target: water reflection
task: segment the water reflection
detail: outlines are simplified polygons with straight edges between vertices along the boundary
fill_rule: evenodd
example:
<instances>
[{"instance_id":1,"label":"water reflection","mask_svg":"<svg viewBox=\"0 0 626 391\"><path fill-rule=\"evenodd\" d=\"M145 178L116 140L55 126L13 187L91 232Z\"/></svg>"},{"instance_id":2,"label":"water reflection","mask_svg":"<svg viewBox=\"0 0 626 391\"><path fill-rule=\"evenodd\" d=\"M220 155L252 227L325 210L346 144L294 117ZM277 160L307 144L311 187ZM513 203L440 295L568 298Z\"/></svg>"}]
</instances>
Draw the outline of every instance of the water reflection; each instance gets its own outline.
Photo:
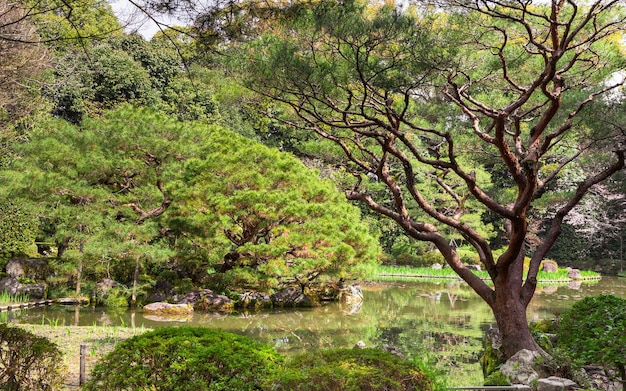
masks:
<instances>
[{"instance_id":1,"label":"water reflection","mask_svg":"<svg viewBox=\"0 0 626 391\"><path fill-rule=\"evenodd\" d=\"M364 286L364 302L357 305L330 304L322 307L302 310L285 309L260 312L244 312L229 314L198 313L180 318L162 318L145 315L140 311L117 311L88 307L48 307L31 309L17 313L9 321L26 323L88 326L97 325L143 327L150 328L186 324L217 328L245 335L274 346L283 353L298 352L305 350L334 347L352 347L362 340L366 346L393 346L409 356L434 352L450 366L476 362L481 348L482 336L494 319L488 306L464 284L457 282L405 282ZM540 287L529 307L529 319L536 320L551 318L565 311L576 301L588 295L610 294L626 298L626 278L605 278L597 283L577 286Z\"/></svg>"}]
</instances>

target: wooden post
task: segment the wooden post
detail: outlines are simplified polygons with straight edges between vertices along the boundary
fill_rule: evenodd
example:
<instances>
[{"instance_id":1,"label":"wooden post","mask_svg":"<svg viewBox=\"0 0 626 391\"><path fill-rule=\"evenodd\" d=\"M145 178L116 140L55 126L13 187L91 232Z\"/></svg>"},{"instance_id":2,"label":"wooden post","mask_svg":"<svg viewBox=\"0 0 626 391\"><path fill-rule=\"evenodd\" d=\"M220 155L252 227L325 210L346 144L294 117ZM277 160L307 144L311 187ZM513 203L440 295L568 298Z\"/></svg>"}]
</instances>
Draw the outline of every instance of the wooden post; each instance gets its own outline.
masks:
<instances>
[{"instance_id":1,"label":"wooden post","mask_svg":"<svg viewBox=\"0 0 626 391\"><path fill-rule=\"evenodd\" d=\"M85 382L85 373L86 345L81 343L80 348L80 366L79 381L79 385L82 386Z\"/></svg>"}]
</instances>

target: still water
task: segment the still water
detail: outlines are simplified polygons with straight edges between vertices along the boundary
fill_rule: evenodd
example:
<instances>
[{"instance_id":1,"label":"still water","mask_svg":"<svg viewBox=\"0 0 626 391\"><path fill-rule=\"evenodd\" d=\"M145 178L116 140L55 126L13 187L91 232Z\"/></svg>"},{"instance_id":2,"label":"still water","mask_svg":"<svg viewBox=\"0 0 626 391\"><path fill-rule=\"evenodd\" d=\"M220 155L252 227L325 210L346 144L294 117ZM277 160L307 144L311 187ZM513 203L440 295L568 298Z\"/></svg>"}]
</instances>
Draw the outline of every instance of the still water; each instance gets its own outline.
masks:
<instances>
[{"instance_id":1,"label":"still water","mask_svg":"<svg viewBox=\"0 0 626 391\"><path fill-rule=\"evenodd\" d=\"M152 328L177 325L194 325L221 329L249 336L259 341L273 345L281 353L293 353L313 349L336 347L352 347L361 340L369 347L391 346L409 356L432 356L447 370L458 368L460 377L469 366L471 371L479 371L477 360L480 354L483 334L494 321L489 307L462 282L425 282L409 281L364 286L364 302L360 305L329 304L319 308L223 314L197 313L186 318L165 320L145 315L140 311L113 311L102 308L54 306L27 310L15 315L11 321L18 323L91 326L96 325L125 326ZM529 320L549 319L561 313L585 296L605 294L626 298L626 278L606 277L600 281L578 286L539 287L528 309Z\"/></svg>"}]
</instances>

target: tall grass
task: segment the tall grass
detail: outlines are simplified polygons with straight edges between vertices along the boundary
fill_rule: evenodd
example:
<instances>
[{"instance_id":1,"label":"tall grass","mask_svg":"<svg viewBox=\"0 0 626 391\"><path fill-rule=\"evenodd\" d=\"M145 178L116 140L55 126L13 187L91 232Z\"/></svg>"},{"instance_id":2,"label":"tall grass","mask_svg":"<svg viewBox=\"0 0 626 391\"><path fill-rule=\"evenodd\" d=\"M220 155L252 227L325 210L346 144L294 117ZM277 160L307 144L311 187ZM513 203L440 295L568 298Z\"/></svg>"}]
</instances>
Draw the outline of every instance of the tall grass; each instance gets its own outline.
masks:
<instances>
[{"instance_id":1,"label":"tall grass","mask_svg":"<svg viewBox=\"0 0 626 391\"><path fill-rule=\"evenodd\" d=\"M375 280L395 280L420 279L461 279L451 268L436 269L421 267L399 266L393 266L379 265L375 273ZM569 282L573 279L569 277L567 269L558 269L558 272L548 272L540 271L536 279L541 282ZM592 271L580 271L583 280L595 280L600 279L600 275ZM485 271L471 271L477 276L485 280L489 280L489 274Z\"/></svg>"},{"instance_id":2,"label":"tall grass","mask_svg":"<svg viewBox=\"0 0 626 391\"><path fill-rule=\"evenodd\" d=\"M28 296L24 294L12 295L5 292L1 292L3 293L0 293L0 305L4 305L21 303L25 303L29 301L29 300Z\"/></svg>"}]
</instances>

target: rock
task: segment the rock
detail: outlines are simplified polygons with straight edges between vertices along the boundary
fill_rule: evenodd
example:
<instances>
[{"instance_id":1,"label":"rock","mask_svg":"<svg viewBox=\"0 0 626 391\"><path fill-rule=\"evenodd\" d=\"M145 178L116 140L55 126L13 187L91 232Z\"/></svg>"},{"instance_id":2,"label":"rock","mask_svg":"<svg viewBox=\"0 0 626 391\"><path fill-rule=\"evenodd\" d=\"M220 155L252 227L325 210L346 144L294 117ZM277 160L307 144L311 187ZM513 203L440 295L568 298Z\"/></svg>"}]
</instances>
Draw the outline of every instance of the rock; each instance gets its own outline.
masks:
<instances>
[{"instance_id":1,"label":"rock","mask_svg":"<svg viewBox=\"0 0 626 391\"><path fill-rule=\"evenodd\" d=\"M6 263L5 269L8 275L15 278L28 278L36 280L45 280L49 273L49 267L48 260L44 259L16 258L12 258Z\"/></svg>"},{"instance_id":2,"label":"rock","mask_svg":"<svg viewBox=\"0 0 626 391\"><path fill-rule=\"evenodd\" d=\"M190 292L177 302L180 304L188 304L193 306L194 310L210 312L214 311L221 312L227 312L232 311L234 304L232 300L226 296L217 294L208 289L201 290L195 290Z\"/></svg>"},{"instance_id":3,"label":"rock","mask_svg":"<svg viewBox=\"0 0 626 391\"><path fill-rule=\"evenodd\" d=\"M580 270L577 269L567 268L568 272L568 277L573 280L582 280L582 276L581 275Z\"/></svg>"},{"instance_id":4,"label":"rock","mask_svg":"<svg viewBox=\"0 0 626 391\"><path fill-rule=\"evenodd\" d=\"M339 302L341 303L350 304L359 303L363 302L363 293L361 287L357 284L351 284L340 288L339 294Z\"/></svg>"},{"instance_id":5,"label":"rock","mask_svg":"<svg viewBox=\"0 0 626 391\"><path fill-rule=\"evenodd\" d=\"M274 306L281 307L311 307L315 306L315 302L309 297L303 293L298 288L290 287L286 289L278 292L270 296L272 302Z\"/></svg>"},{"instance_id":6,"label":"rock","mask_svg":"<svg viewBox=\"0 0 626 391\"><path fill-rule=\"evenodd\" d=\"M558 377L552 376L547 378L539 379L537 385L537 391L569 391L574 389L578 385L571 380Z\"/></svg>"},{"instance_id":7,"label":"rock","mask_svg":"<svg viewBox=\"0 0 626 391\"><path fill-rule=\"evenodd\" d=\"M432 265L431 268L437 270L438 270L442 269L442 265L438 263L436 263Z\"/></svg>"},{"instance_id":8,"label":"rock","mask_svg":"<svg viewBox=\"0 0 626 391\"><path fill-rule=\"evenodd\" d=\"M172 315L187 315L193 313L194 310L192 305L188 304L174 304L162 302L155 302L147 305L143 307L144 314L161 316Z\"/></svg>"},{"instance_id":9,"label":"rock","mask_svg":"<svg viewBox=\"0 0 626 391\"><path fill-rule=\"evenodd\" d=\"M508 379L511 384L521 384L530 386L536 383L544 374L537 371L543 372L536 363L537 358L541 356L539 352L523 349L515 354L500 367L501 373Z\"/></svg>"},{"instance_id":10,"label":"rock","mask_svg":"<svg viewBox=\"0 0 626 391\"><path fill-rule=\"evenodd\" d=\"M484 378L488 378L491 374L497 370L500 365L504 363L504 354L501 349L502 345L502 341L500 331L495 327L491 326L486 332L483 342L484 353L479 359L482 369Z\"/></svg>"},{"instance_id":11,"label":"rock","mask_svg":"<svg viewBox=\"0 0 626 391\"><path fill-rule=\"evenodd\" d=\"M267 293L250 291L244 293L239 296L238 306L242 308L266 308L271 307L272 303L270 296Z\"/></svg>"},{"instance_id":12,"label":"rock","mask_svg":"<svg viewBox=\"0 0 626 391\"><path fill-rule=\"evenodd\" d=\"M604 367L587 365L583 367L581 379L576 379L582 384L588 384L591 389L607 391L623 391L623 386L616 377L616 372L610 369L607 371Z\"/></svg>"},{"instance_id":13,"label":"rock","mask_svg":"<svg viewBox=\"0 0 626 391\"><path fill-rule=\"evenodd\" d=\"M472 264L474 265L466 265L466 268L470 270L481 271L481 266L476 264Z\"/></svg>"},{"instance_id":14,"label":"rock","mask_svg":"<svg viewBox=\"0 0 626 391\"><path fill-rule=\"evenodd\" d=\"M365 349L366 347L366 345L364 341L360 340L355 344L354 349Z\"/></svg>"},{"instance_id":15,"label":"rock","mask_svg":"<svg viewBox=\"0 0 626 391\"><path fill-rule=\"evenodd\" d=\"M36 283L34 284L21 284L18 294L23 294L27 296L31 300L40 300L45 298L46 296L47 285L44 283Z\"/></svg>"},{"instance_id":16,"label":"rock","mask_svg":"<svg viewBox=\"0 0 626 391\"><path fill-rule=\"evenodd\" d=\"M555 262L542 261L541 266L541 270L545 272L550 272L550 273L559 271L558 270L558 264Z\"/></svg>"},{"instance_id":17,"label":"rock","mask_svg":"<svg viewBox=\"0 0 626 391\"><path fill-rule=\"evenodd\" d=\"M47 286L45 283L21 284L16 278L12 277L8 277L0 280L0 292L5 292L10 295L16 296L17 295L26 295L29 299L34 300L39 300L45 298L46 294Z\"/></svg>"},{"instance_id":18,"label":"rock","mask_svg":"<svg viewBox=\"0 0 626 391\"><path fill-rule=\"evenodd\" d=\"M10 295L16 295L20 289L21 285L17 279L18 278L12 277L8 277L1 280L0 281L0 292L5 292Z\"/></svg>"}]
</instances>

